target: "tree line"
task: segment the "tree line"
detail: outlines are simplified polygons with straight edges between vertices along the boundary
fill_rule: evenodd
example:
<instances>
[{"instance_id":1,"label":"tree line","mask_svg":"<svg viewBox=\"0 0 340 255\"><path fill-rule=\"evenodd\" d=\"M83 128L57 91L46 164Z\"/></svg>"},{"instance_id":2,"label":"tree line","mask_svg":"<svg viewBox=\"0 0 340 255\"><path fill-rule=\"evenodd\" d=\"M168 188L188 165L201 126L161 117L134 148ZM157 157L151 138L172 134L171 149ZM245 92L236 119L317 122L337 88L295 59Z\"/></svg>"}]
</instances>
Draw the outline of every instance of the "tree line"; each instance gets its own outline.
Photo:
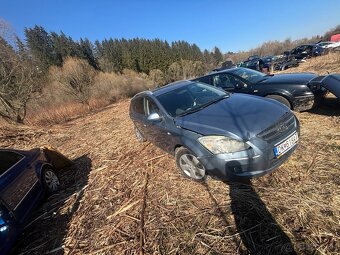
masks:
<instances>
[{"instance_id":1,"label":"tree line","mask_svg":"<svg viewBox=\"0 0 340 255\"><path fill-rule=\"evenodd\" d=\"M194 62L199 61L206 65L212 65L217 64L223 60L222 52L216 47L210 52L207 50L202 51L196 44L191 44L185 41L177 41L169 43L159 39L153 39L153 40L137 38L131 39L105 39L101 41L96 40L93 45L88 38L82 38L78 41L74 41L70 36L66 36L63 32L58 33L54 32L47 32L42 26L36 26L32 28L26 28L25 33L27 45L33 56L38 62L41 70L45 70L52 66L61 66L67 57L75 57L87 60L90 65L97 70L105 72L121 72L125 69L129 69L138 72L149 74L151 70L157 69L165 73L174 62L179 62L186 60Z\"/></svg>"}]
</instances>

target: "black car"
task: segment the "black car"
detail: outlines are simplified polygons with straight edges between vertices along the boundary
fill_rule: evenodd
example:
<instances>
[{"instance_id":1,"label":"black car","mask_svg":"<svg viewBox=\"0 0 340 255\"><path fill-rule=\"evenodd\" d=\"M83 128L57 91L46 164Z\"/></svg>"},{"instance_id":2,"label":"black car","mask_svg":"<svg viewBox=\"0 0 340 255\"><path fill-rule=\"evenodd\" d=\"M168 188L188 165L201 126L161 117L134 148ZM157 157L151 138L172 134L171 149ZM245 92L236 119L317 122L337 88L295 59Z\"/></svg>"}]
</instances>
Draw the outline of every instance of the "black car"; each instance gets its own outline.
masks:
<instances>
[{"instance_id":1,"label":"black car","mask_svg":"<svg viewBox=\"0 0 340 255\"><path fill-rule=\"evenodd\" d=\"M277 56L275 60L272 63L274 72L275 71L281 71L285 70L289 68L296 67L299 65L299 61L295 59L295 57L291 55L287 54L289 55L285 55Z\"/></svg>"},{"instance_id":2,"label":"black car","mask_svg":"<svg viewBox=\"0 0 340 255\"><path fill-rule=\"evenodd\" d=\"M300 61L307 58L313 57L320 56L326 53L327 51L326 49L316 44L307 44L305 45L301 45L295 48L290 51L284 53L285 55L289 55L293 56L296 60Z\"/></svg>"},{"instance_id":3,"label":"black car","mask_svg":"<svg viewBox=\"0 0 340 255\"><path fill-rule=\"evenodd\" d=\"M264 63L262 59L257 55L252 55L254 56L251 56L245 61L239 64L239 67L243 67L259 71L263 71L262 70L264 66Z\"/></svg>"},{"instance_id":4,"label":"black car","mask_svg":"<svg viewBox=\"0 0 340 255\"><path fill-rule=\"evenodd\" d=\"M245 68L234 68L200 77L193 80L198 81L218 87L230 92L251 94L274 99L284 104L293 110L300 111L310 110L313 107L315 99L321 97L326 93L326 89L332 90L332 88L326 87L329 85L323 83L325 76L321 76L311 73L299 73L267 75L257 71Z\"/></svg>"},{"instance_id":5,"label":"black car","mask_svg":"<svg viewBox=\"0 0 340 255\"><path fill-rule=\"evenodd\" d=\"M204 180L205 176L209 175L222 179L231 179L250 178L260 176L275 170L290 156L297 146L299 135L299 122L289 108L276 101L254 96L242 94L233 94L200 82L183 81L151 91L146 91L138 94L132 98L130 106L130 116L134 124L137 138L141 141L148 140L165 151L175 156L177 165L184 176L197 180Z\"/></svg>"},{"instance_id":6,"label":"black car","mask_svg":"<svg viewBox=\"0 0 340 255\"><path fill-rule=\"evenodd\" d=\"M55 192L59 189L60 185L57 173L61 168L71 165L71 161L53 149L44 147L45 148L38 148L27 151L10 149L0 149L0 254L5 254L9 252L18 237L25 226L35 206L39 204L46 195Z\"/></svg>"}]
</instances>

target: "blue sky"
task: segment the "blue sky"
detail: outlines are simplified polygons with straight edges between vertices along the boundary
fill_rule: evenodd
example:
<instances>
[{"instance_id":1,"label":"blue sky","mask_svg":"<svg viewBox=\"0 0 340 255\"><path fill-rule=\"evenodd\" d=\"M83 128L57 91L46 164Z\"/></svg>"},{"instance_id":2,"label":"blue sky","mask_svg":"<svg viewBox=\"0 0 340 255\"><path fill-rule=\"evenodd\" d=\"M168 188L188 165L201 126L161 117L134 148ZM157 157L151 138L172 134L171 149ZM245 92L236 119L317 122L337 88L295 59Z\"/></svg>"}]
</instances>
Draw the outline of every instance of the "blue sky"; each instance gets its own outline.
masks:
<instances>
[{"instance_id":1,"label":"blue sky","mask_svg":"<svg viewBox=\"0 0 340 255\"><path fill-rule=\"evenodd\" d=\"M20 37L24 37L24 28L34 26L35 24L43 26L47 31L63 32L76 40L86 37L93 41L97 39L101 40L105 38L158 38L169 41L182 40L197 44L201 49L211 49L215 46L219 47L223 52L245 50L255 47L268 40L283 40L287 38L296 39L322 34L340 23L340 0L284 0L269 0L245 0L241 1L231 0L216 0L212 1L202 0L174 0L170 1L154 0L133 0L117 1L99 0L95 1L79 0L0 0L0 16L10 23Z\"/></svg>"}]
</instances>

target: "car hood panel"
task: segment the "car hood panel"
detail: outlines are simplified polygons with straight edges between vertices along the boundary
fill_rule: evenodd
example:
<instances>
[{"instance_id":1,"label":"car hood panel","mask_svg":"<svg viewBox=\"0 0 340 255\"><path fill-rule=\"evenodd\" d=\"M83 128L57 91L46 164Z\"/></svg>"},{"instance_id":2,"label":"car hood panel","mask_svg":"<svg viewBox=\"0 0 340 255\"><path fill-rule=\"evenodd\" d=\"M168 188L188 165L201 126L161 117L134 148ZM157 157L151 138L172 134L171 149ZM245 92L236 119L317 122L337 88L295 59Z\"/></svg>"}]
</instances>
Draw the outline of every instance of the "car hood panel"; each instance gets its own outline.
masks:
<instances>
[{"instance_id":1,"label":"car hood panel","mask_svg":"<svg viewBox=\"0 0 340 255\"><path fill-rule=\"evenodd\" d=\"M300 85L304 84L308 84L309 81L318 76L318 75L311 73L294 73L290 74L277 74L273 76L272 76L265 80L259 83L262 84L300 84Z\"/></svg>"},{"instance_id":2,"label":"car hood panel","mask_svg":"<svg viewBox=\"0 0 340 255\"><path fill-rule=\"evenodd\" d=\"M273 100L259 97L242 94L232 94L230 97L219 102L211 105L197 112L180 117L176 119L176 125L203 135L225 135L236 138L241 139L245 141L250 139L260 132L273 124L285 113L289 111L287 107Z\"/></svg>"}]
</instances>

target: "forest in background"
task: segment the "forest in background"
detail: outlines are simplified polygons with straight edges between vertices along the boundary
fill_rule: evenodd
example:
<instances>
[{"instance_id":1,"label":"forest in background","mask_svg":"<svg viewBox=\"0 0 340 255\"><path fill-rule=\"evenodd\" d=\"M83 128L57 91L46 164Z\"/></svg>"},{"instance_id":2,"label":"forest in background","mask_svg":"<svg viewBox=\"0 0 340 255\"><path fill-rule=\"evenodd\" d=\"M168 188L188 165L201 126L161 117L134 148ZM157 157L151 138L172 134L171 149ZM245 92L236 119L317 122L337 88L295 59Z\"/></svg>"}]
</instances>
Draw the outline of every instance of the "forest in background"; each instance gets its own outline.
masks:
<instances>
[{"instance_id":1,"label":"forest in background","mask_svg":"<svg viewBox=\"0 0 340 255\"><path fill-rule=\"evenodd\" d=\"M158 39L115 39L111 38L93 42L86 38L81 38L77 41L63 33L49 32L40 26L25 29L25 39L18 38L6 21L0 19L0 115L4 120L32 124L49 124L61 122L78 115L109 104L121 98L130 97L142 90L148 89L177 80L192 78L201 75L218 66L225 60L233 60L235 63L246 59L249 55L258 54L262 56L279 54L300 44L328 40L331 34L340 33L340 25L321 36L297 40L273 41L266 42L254 49L235 53L229 52L223 54L219 48L215 47L211 50L201 50L197 45L182 41L169 42Z\"/></svg>"}]
</instances>

